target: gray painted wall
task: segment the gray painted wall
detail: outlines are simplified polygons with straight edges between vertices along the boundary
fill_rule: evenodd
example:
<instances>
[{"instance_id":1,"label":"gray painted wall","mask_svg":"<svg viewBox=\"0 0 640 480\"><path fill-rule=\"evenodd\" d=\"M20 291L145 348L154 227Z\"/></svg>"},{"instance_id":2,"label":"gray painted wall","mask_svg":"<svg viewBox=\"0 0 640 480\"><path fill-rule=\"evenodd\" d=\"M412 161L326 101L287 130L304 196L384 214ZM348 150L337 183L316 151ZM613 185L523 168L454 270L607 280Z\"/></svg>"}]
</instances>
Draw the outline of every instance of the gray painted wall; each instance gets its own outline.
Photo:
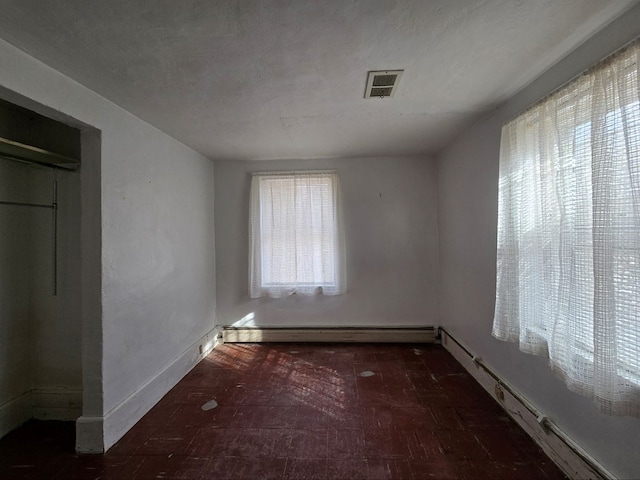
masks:
<instances>
[{"instance_id":1,"label":"gray painted wall","mask_svg":"<svg viewBox=\"0 0 640 480\"><path fill-rule=\"evenodd\" d=\"M66 118L69 123L84 130L83 134L96 128L101 134L90 133L83 145L90 155L80 168L81 184L81 257L83 312L82 362L84 395L83 413L88 419L83 440L95 447L105 438L107 448L138 420L156 400L181 378L183 367L171 370L172 365L215 325L214 187L213 162L154 128L117 106L0 39L0 64L7 66L0 71L0 93L5 99L35 111ZM138 401L123 411L122 406L135 395ZM152 383L149 395L139 394ZM102 418L108 419L102 431Z\"/></svg>"},{"instance_id":2,"label":"gray painted wall","mask_svg":"<svg viewBox=\"0 0 640 480\"><path fill-rule=\"evenodd\" d=\"M297 161L216 162L215 201L218 321L220 325L230 325L253 313L255 324L267 326L353 326L436 325L438 317L438 251L436 195L434 163L428 158L355 158L349 159L307 160ZM251 171L337 169L341 183L345 224L348 292L344 295L331 297L319 296L308 297L292 296L282 299L248 299L248 218Z\"/></svg>"},{"instance_id":3,"label":"gray painted wall","mask_svg":"<svg viewBox=\"0 0 640 480\"><path fill-rule=\"evenodd\" d=\"M31 337L29 307L31 272L28 243L31 220L31 212L22 210L16 207L0 206L0 395L0 411L9 407L8 403L31 390L31 353L30 349ZM0 200L9 201L26 201L29 197L24 193L28 190L29 179L27 170L16 163L0 161ZM12 427L16 424L8 418L0 416L4 421L0 423L0 435L4 434L3 429Z\"/></svg>"},{"instance_id":4,"label":"gray painted wall","mask_svg":"<svg viewBox=\"0 0 640 480\"><path fill-rule=\"evenodd\" d=\"M517 346L494 340L490 334L494 308L499 144L502 125L538 99L550 92L583 70L640 34L640 7L636 7L580 47L486 118L467 131L439 155L438 164L440 253L442 278L442 324L463 341L490 366L525 395L543 412L568 433L593 456L620 478L638 478L640 474L640 419L607 417L599 413L589 400L570 392L551 372L545 359L518 352Z\"/></svg>"},{"instance_id":5,"label":"gray painted wall","mask_svg":"<svg viewBox=\"0 0 640 480\"><path fill-rule=\"evenodd\" d=\"M115 137L108 136L102 147L112 155L106 163L103 156L102 187L103 222L102 226L103 252L104 403L107 412L161 371L188 347L211 329L215 322L214 168L214 163L130 116L125 123L129 125L128 132L118 131Z\"/></svg>"}]
</instances>

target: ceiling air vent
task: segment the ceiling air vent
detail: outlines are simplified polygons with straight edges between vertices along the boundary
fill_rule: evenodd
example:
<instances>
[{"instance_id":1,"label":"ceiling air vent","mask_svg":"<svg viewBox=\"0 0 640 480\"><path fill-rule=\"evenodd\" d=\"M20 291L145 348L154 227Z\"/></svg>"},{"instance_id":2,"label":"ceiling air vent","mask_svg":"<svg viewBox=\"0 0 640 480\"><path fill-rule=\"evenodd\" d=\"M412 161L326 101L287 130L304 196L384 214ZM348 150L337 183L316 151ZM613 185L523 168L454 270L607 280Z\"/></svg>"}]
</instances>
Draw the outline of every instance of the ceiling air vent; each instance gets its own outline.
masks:
<instances>
[{"instance_id":1,"label":"ceiling air vent","mask_svg":"<svg viewBox=\"0 0 640 480\"><path fill-rule=\"evenodd\" d=\"M386 71L372 71L368 72L367 84L365 94L365 98L375 98L392 97L394 94L402 74L404 70L388 70Z\"/></svg>"}]
</instances>

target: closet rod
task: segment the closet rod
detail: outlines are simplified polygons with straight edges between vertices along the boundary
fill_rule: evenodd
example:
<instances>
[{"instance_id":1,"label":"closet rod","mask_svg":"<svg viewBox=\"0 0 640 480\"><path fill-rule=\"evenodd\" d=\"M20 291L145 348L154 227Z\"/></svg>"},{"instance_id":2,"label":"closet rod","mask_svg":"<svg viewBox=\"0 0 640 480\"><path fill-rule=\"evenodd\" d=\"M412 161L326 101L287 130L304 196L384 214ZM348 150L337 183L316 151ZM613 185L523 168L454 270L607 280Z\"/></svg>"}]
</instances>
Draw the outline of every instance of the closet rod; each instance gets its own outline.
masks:
<instances>
[{"instance_id":1,"label":"closet rod","mask_svg":"<svg viewBox=\"0 0 640 480\"><path fill-rule=\"evenodd\" d=\"M11 205L15 206L34 207L41 208L56 209L56 205L54 204L38 204L28 203L18 202L4 201L0 201L0 205Z\"/></svg>"},{"instance_id":2,"label":"closet rod","mask_svg":"<svg viewBox=\"0 0 640 480\"><path fill-rule=\"evenodd\" d=\"M58 165L30 159L26 159L0 152L0 159L5 160L11 161L28 165L35 167L39 167L44 168L53 169L64 168L62 169L73 171L76 167L72 168L66 167L61 167Z\"/></svg>"},{"instance_id":3,"label":"closet rod","mask_svg":"<svg viewBox=\"0 0 640 480\"><path fill-rule=\"evenodd\" d=\"M79 165L79 159L76 159L37 147L12 140L0 136L0 156L7 159L25 162L51 168L62 168L70 170L75 170Z\"/></svg>"}]
</instances>

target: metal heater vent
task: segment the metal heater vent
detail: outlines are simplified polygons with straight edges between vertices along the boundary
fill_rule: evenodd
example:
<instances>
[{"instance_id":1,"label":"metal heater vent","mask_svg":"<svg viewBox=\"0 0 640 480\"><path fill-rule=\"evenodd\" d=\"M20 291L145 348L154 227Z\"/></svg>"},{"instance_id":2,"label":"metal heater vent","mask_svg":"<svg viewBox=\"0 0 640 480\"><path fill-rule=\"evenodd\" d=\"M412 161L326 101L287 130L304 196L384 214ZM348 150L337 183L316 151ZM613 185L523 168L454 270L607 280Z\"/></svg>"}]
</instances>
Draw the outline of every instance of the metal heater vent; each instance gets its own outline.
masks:
<instances>
[{"instance_id":1,"label":"metal heater vent","mask_svg":"<svg viewBox=\"0 0 640 480\"><path fill-rule=\"evenodd\" d=\"M365 98L377 98L392 97L394 94L402 74L404 70L388 70L386 71L372 71L368 72L367 85L366 84Z\"/></svg>"}]
</instances>

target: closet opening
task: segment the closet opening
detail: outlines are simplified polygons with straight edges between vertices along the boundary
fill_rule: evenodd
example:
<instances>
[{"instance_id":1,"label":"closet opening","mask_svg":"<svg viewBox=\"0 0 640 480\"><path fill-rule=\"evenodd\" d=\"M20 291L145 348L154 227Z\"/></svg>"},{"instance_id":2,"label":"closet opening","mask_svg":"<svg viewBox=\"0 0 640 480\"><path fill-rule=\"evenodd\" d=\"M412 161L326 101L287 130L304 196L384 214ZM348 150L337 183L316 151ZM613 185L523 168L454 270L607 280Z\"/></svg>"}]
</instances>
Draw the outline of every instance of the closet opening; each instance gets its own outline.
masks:
<instances>
[{"instance_id":1,"label":"closet opening","mask_svg":"<svg viewBox=\"0 0 640 480\"><path fill-rule=\"evenodd\" d=\"M31 419L74 421L83 414L82 330L81 193L81 130L5 100L0 101L0 437Z\"/></svg>"}]
</instances>

